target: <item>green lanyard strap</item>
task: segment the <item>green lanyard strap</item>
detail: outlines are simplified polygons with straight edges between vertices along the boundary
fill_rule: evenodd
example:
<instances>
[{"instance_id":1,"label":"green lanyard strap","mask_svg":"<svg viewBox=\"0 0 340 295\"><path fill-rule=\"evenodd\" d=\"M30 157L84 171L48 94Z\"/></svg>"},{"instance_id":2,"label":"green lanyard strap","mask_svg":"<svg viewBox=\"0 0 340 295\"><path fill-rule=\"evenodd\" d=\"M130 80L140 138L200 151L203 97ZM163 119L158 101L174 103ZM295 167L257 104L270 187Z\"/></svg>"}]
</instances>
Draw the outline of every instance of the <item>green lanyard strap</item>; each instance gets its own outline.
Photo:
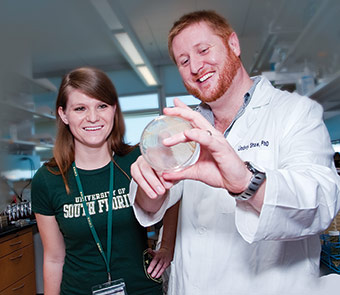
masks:
<instances>
[{"instance_id":1,"label":"green lanyard strap","mask_svg":"<svg viewBox=\"0 0 340 295\"><path fill-rule=\"evenodd\" d=\"M89 213L88 207L86 203L83 189L78 172L76 166L74 162L72 164L74 175L77 183L78 189L82 199L83 206L87 219L88 224L99 251L103 258L106 265L108 276L108 281L111 281L110 266L111 253L112 233L112 213L113 191L113 163L111 160L110 165L110 182L109 189L108 212L107 236L107 255L105 256L102 246L96 231L93 225L93 223Z\"/></svg>"}]
</instances>

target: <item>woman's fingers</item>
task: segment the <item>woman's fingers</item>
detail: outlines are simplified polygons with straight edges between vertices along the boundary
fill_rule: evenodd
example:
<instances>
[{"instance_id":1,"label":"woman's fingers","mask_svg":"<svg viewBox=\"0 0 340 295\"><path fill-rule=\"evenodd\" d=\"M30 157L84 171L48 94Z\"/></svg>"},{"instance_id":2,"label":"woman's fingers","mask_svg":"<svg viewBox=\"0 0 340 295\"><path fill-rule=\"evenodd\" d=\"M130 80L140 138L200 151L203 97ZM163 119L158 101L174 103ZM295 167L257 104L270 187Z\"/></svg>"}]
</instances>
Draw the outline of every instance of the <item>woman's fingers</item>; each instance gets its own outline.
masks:
<instances>
[{"instance_id":1,"label":"woman's fingers","mask_svg":"<svg viewBox=\"0 0 340 295\"><path fill-rule=\"evenodd\" d=\"M161 181L158 176L150 166L146 163L144 159L140 156L135 163L132 164L131 169L131 174L134 180L139 186L151 199L155 199L160 195L162 195L167 191L163 184L165 181L163 180ZM168 182L166 182L166 186L170 186Z\"/></svg>"},{"instance_id":2,"label":"woman's fingers","mask_svg":"<svg viewBox=\"0 0 340 295\"><path fill-rule=\"evenodd\" d=\"M153 257L153 258L147 270L150 275L155 278L160 278L163 273L165 270L170 264L171 259L170 254L169 252L161 248L160 250L156 251L149 249L153 252L148 251Z\"/></svg>"}]
</instances>

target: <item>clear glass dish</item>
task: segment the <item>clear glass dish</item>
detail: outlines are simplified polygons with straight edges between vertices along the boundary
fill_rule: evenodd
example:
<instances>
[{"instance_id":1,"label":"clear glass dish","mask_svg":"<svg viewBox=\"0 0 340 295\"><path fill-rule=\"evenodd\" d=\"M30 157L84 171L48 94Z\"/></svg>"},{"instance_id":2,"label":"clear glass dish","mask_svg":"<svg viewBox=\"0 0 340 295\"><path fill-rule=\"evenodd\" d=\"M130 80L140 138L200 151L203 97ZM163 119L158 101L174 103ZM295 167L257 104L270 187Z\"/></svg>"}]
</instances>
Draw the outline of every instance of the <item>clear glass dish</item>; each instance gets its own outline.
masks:
<instances>
[{"instance_id":1,"label":"clear glass dish","mask_svg":"<svg viewBox=\"0 0 340 295\"><path fill-rule=\"evenodd\" d=\"M192 128L190 122L178 117L168 116L162 115L151 121L145 128L141 136L140 145L141 152L146 161L150 164L151 167L157 171L162 172L178 171L187 167L195 163L199 157L200 151L200 147L198 143L192 141L184 143L180 143L170 147L164 146L162 142L164 139Z\"/></svg>"}]
</instances>

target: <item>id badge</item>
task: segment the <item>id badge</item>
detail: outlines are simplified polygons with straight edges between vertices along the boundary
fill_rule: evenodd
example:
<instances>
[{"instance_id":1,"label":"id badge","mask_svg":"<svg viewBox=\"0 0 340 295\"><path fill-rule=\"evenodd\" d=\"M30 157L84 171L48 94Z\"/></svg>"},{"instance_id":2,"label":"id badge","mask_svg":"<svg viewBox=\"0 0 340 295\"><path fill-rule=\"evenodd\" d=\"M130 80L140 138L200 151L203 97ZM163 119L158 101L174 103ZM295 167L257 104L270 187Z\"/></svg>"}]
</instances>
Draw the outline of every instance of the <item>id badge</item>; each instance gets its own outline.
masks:
<instances>
[{"instance_id":1,"label":"id badge","mask_svg":"<svg viewBox=\"0 0 340 295\"><path fill-rule=\"evenodd\" d=\"M112 295L110 294L119 295L127 295L124 279L119 279L109 282L108 282L92 287L92 294L95 295Z\"/></svg>"}]
</instances>

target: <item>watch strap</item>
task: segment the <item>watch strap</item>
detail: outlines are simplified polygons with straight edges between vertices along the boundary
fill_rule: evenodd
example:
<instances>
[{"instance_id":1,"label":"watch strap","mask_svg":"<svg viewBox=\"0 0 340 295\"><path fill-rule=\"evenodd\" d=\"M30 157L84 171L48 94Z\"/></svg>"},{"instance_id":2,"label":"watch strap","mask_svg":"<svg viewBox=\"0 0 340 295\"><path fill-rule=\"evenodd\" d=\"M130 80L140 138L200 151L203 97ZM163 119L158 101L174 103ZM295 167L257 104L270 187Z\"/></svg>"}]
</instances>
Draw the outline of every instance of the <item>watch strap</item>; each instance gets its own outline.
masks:
<instances>
[{"instance_id":1,"label":"watch strap","mask_svg":"<svg viewBox=\"0 0 340 295\"><path fill-rule=\"evenodd\" d=\"M250 162L246 161L245 164L247 168L251 173L252 171L252 176L250 180L250 183L247 189L241 193L237 194L231 193L229 191L229 194L238 200L244 200L242 201L248 200L253 197L259 188L266 178L266 174L264 172L260 171L253 166Z\"/></svg>"}]
</instances>

